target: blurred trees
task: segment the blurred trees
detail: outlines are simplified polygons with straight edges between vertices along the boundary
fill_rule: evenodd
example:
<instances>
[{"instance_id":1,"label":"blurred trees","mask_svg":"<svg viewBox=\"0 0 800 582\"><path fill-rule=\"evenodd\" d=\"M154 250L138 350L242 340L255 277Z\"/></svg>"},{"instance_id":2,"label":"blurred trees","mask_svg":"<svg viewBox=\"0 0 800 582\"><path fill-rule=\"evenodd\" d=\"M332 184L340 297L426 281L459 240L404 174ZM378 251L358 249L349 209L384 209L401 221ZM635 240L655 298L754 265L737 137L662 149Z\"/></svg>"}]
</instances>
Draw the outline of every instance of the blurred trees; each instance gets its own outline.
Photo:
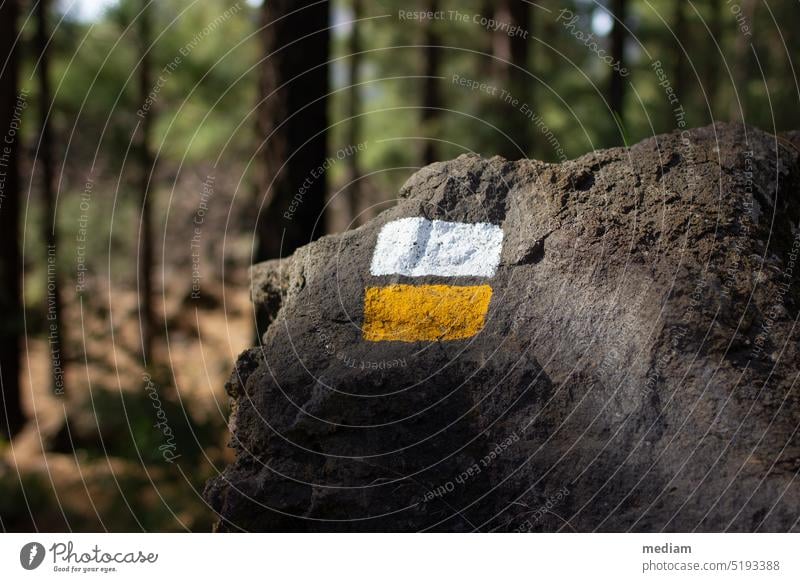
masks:
<instances>
[{"instance_id":1,"label":"blurred trees","mask_svg":"<svg viewBox=\"0 0 800 582\"><path fill-rule=\"evenodd\" d=\"M21 406L19 378L21 361L22 321L23 307L21 295L21 262L19 217L20 207L19 160L20 144L19 128L22 111L26 105L23 96L18 93L19 44L17 35L18 9L18 0L7 0L0 4L0 54L3 58L0 67L0 129L2 136L0 147L0 252L0 340L0 437L8 438L20 429L24 421Z\"/></svg>"},{"instance_id":2,"label":"blurred trees","mask_svg":"<svg viewBox=\"0 0 800 582\"><path fill-rule=\"evenodd\" d=\"M535 82L531 74L531 55L535 47L532 25L531 7L528 3L515 0L500 0L495 3L494 19L499 22L509 23L511 30L519 31L512 34L499 30L494 32L493 52L499 72L498 79L522 103L535 107L533 98ZM497 152L510 160L533 156L532 141L533 132L530 123L521 123L513 116L503 116L501 128L508 137Z\"/></svg>"},{"instance_id":3,"label":"blurred trees","mask_svg":"<svg viewBox=\"0 0 800 582\"><path fill-rule=\"evenodd\" d=\"M140 59L138 67L138 94L139 107L138 142L136 149L138 164L138 183L141 213L141 217L139 222L137 263L138 269L137 288L139 296L139 322L141 333L142 357L146 365L153 365L153 343L156 332L156 317L153 303L155 299L153 276L154 253L153 248L153 203L150 185L153 174L155 161L151 148L153 117L156 113L150 106L151 94L155 89L152 72L152 19L151 0L141 0L141 10L136 19L138 27L138 44Z\"/></svg>"},{"instance_id":4,"label":"blurred trees","mask_svg":"<svg viewBox=\"0 0 800 582\"><path fill-rule=\"evenodd\" d=\"M757 64L751 60L750 38L747 34L741 33L736 35L733 47L732 65L733 73L733 84L736 89L735 98L731 100L729 116L733 120L747 120L746 114L749 106L748 84L753 76L757 78L758 72ZM740 18L739 22L752 23L757 5L757 0L741 0L740 11L736 13Z\"/></svg>"},{"instance_id":5,"label":"blurred trees","mask_svg":"<svg viewBox=\"0 0 800 582\"><path fill-rule=\"evenodd\" d=\"M440 91L441 80L438 76L440 72L440 62L442 51L440 47L442 43L439 33L437 22L433 19L428 19L424 29L424 40L422 48L422 60L424 64L424 72L421 109L421 120L423 131L427 132L422 151L422 164L426 165L438 161L436 136L439 130L439 120L442 115L441 109L442 105ZM435 14L439 13L440 4L439 0L425 0L424 7L429 14Z\"/></svg>"},{"instance_id":6,"label":"blurred trees","mask_svg":"<svg viewBox=\"0 0 800 582\"><path fill-rule=\"evenodd\" d=\"M330 2L316 0L265 0L262 7L259 34L263 48L259 60L259 100L257 110L257 142L259 149L257 179L259 198L265 200L259 215L257 260L289 256L297 248L320 236L324 227L323 212L325 204L327 183L323 168L327 156L328 104L329 80L328 75Z\"/></svg>"},{"instance_id":7,"label":"blurred trees","mask_svg":"<svg viewBox=\"0 0 800 582\"><path fill-rule=\"evenodd\" d=\"M704 95L705 105L703 108L708 111L704 121L712 122L714 118L714 105L717 101L720 73L718 62L713 57L716 53L717 49L716 44L711 50L712 58L707 58L702 70L704 82L702 87ZM717 43L721 41L721 34L723 21L722 6L722 0L709 0L709 10L707 27L707 31L713 42ZM693 11L692 16L696 16Z\"/></svg>"},{"instance_id":8,"label":"blurred trees","mask_svg":"<svg viewBox=\"0 0 800 582\"><path fill-rule=\"evenodd\" d=\"M627 0L612 0L611 13L614 20L611 30L611 45L610 50L612 61L620 66L610 68L609 95L608 100L611 111L624 126L624 104L626 80L621 70L625 68L625 48L627 33L626 28L627 24L626 19L628 4Z\"/></svg>"},{"instance_id":9,"label":"blurred trees","mask_svg":"<svg viewBox=\"0 0 800 582\"><path fill-rule=\"evenodd\" d=\"M192 260L189 242L176 234L196 212L205 179L212 175L236 199L234 208L211 207L222 216L222 231L204 230L201 253L206 262L210 248L243 249L257 260L282 256L324 233L326 213L343 229L360 212L375 213L393 203L403 182L421 164L470 152L519 158L526 155L553 162L621 143L620 128L630 143L677 127L675 109L653 67L660 63L691 127L716 120L742 120L772 132L800 127L795 59L800 52L800 39L788 26L798 18L796 3L611 0L534 3L523 0L331 0L268 0L258 7L233 0L186 3L179 0L156 1L120 0L91 22L63 15L63 3L38 4L34 18L16 19L17 2L2 3L2 52L12 56L2 64L2 125L8 129L21 91L40 116L38 123L23 118L5 167L0 231L3 241L0 301L6 317L0 326L0 361L6 410L17 425L20 321L24 306L29 336L46 338L47 275L42 257L58 243L55 305L74 311L77 255L85 256L88 279L139 292L144 359L150 362L160 294L169 292L165 277L184 283ZM20 205L17 158L32 193L28 213ZM25 299L21 299L20 215L25 216ZM105 295L85 293L86 310L100 313ZM440 12L439 18L400 18L400 11ZM630 74L623 77L595 51L620 61ZM68 316L57 316L60 333L66 336ZM528 32L516 36L488 21ZM329 199L346 185L342 205ZM43 19L50 4L52 39ZM214 257L219 272L231 259ZM504 89L519 101L516 105L501 96ZM24 26L17 44L13 25ZM91 225L80 243L82 223ZM66 345L79 356L81 345Z\"/></svg>"},{"instance_id":10,"label":"blurred trees","mask_svg":"<svg viewBox=\"0 0 800 582\"><path fill-rule=\"evenodd\" d=\"M677 96L680 98L685 95L686 79L686 59L683 53L687 48L686 21L686 4L685 0L674 0L674 12L672 16L671 25L674 32L676 45L676 57L673 62L672 74L673 82L673 87Z\"/></svg>"},{"instance_id":11,"label":"blurred trees","mask_svg":"<svg viewBox=\"0 0 800 582\"><path fill-rule=\"evenodd\" d=\"M325 233L326 223L344 229L361 212L364 220L396 202L401 185L423 163L453 158L466 152L554 162L677 128L679 106L689 127L720 120L743 121L773 133L800 128L797 68L800 40L791 27L798 19L798 3L661 0L564 0L558 3L521 0L264 0L260 6L238 0L118 0L89 21L63 12L74 2L0 2L0 144L0 437L22 428L20 371L24 362L42 377L55 374L48 315L53 308L63 369L65 347L72 357L71 395L83 421L60 432L52 451L67 453L79 446L89 463L109 457L154 466L162 434L154 433L149 398L141 392L140 372L168 348L173 371L152 371L184 452L223 437L222 420L186 410L200 404L221 412L204 380L220 389L234 351L225 333L232 313L246 329L253 315L243 307L230 307L234 290L245 304L247 263L282 256ZM157 471L174 497L202 512L170 471ZM109 527L134 526L130 509L120 500ZM156 528L176 518L163 507L147 514ZM204 300L187 299L196 263ZM179 392L177 376L203 358L195 376ZM18 504L0 482L1 513ZM198 449L187 461L200 467L207 451ZM630 71L625 77L600 56L600 52ZM400 16L401 12L439 12L436 18ZM136 466L134 490L144 492L142 470ZM108 473L98 474L98 487L106 497ZM674 89L678 102L670 102L664 84ZM37 508L45 503L44 492L30 503ZM655 74L656 64L667 74L664 82ZM51 272L48 250L57 248ZM208 475L195 470L196 486ZM344 188L341 204L332 198ZM508 34L514 26L528 34Z\"/></svg>"},{"instance_id":12,"label":"blurred trees","mask_svg":"<svg viewBox=\"0 0 800 582\"><path fill-rule=\"evenodd\" d=\"M43 219L42 223L43 237L47 247L46 261L48 265L45 284L47 292L45 307L49 324L49 334L52 386L54 393L61 394L65 391L64 379L67 362L66 346L63 340L64 334L63 305L61 284L62 278L57 266L58 244L58 235L55 174L55 162L53 158L53 139L50 120L53 102L50 81L50 35L48 21L51 4L49 0L39 0L37 7L36 53L38 57L37 73L39 94L38 105L40 120L40 134L37 146L38 160L41 165Z\"/></svg>"},{"instance_id":13,"label":"blurred trees","mask_svg":"<svg viewBox=\"0 0 800 582\"><path fill-rule=\"evenodd\" d=\"M359 144L361 134L361 102L360 71L362 63L361 20L364 14L363 7L363 0L352 0L352 26L350 31L349 52L349 74L348 79L350 86L348 90L349 109L348 134L348 144ZM357 226L360 221L360 207L363 190L361 186L359 163L359 153L356 149L347 159L348 165L348 190L347 194L349 215L353 226Z\"/></svg>"}]
</instances>

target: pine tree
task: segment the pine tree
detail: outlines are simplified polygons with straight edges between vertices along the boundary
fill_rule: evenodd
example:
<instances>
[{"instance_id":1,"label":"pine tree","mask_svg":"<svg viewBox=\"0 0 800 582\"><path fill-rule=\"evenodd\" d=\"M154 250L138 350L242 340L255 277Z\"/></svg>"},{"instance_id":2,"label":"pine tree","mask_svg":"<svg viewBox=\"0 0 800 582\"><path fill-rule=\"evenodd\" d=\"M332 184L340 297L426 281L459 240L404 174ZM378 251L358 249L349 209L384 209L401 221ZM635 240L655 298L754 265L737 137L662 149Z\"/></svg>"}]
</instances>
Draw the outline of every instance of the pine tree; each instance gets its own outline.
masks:
<instances>
[{"instance_id":1,"label":"pine tree","mask_svg":"<svg viewBox=\"0 0 800 582\"><path fill-rule=\"evenodd\" d=\"M12 124L19 124L20 106L18 86L19 46L17 36L17 25L19 9L17 0L6 0L0 4L0 54L7 55L4 66L0 70L0 129L5 140L14 141L11 145L4 144L0 152L0 241L2 248L0 258L0 310L3 314L0 329L0 436L10 438L24 425L24 417L21 406L20 389L22 314L23 306L21 292L22 263L19 243L20 233L19 216L20 202L18 158L20 148L18 131L15 136Z\"/></svg>"},{"instance_id":2,"label":"pine tree","mask_svg":"<svg viewBox=\"0 0 800 582\"><path fill-rule=\"evenodd\" d=\"M363 16L362 0L352 0L353 18L349 47L349 78L350 86L348 92L349 120L348 125L348 145L355 146L359 143L361 126L359 116L361 108L359 81L359 71L361 64L361 25L359 21ZM359 164L358 150L354 149L347 159L348 171L348 197L350 218L353 226L357 226L360 221L359 216L359 207L362 195Z\"/></svg>"},{"instance_id":3,"label":"pine tree","mask_svg":"<svg viewBox=\"0 0 800 582\"><path fill-rule=\"evenodd\" d=\"M43 231L43 239L46 243L48 258L52 257L53 265L47 260L46 285L47 298L45 304L49 329L48 334L50 343L52 388L54 392L61 393L65 391L64 380L66 365L66 354L63 340L64 328L61 288L61 280L57 266L57 252L58 244L55 193L55 170L52 149L52 136L50 120L53 100L49 77L50 65L50 57L48 15L50 4L49 0L39 0L37 7L37 28L36 41L38 56L38 68L37 73L39 90L40 138L37 150L42 173L42 198L44 210Z\"/></svg>"},{"instance_id":4,"label":"pine tree","mask_svg":"<svg viewBox=\"0 0 800 582\"><path fill-rule=\"evenodd\" d=\"M611 71L608 101L611 110L617 117L620 122L624 124L624 107L625 79L619 71L624 68L625 58L625 48L627 32L625 28L627 9L627 0L612 0L612 14L614 18L614 22L611 32L611 45L610 49L612 60L620 65Z\"/></svg>"},{"instance_id":5,"label":"pine tree","mask_svg":"<svg viewBox=\"0 0 800 582\"><path fill-rule=\"evenodd\" d=\"M495 20L509 24L509 30L498 29L494 34L493 50L500 73L500 79L503 84L520 104L526 104L533 109L533 78L528 75L530 64L529 58L530 30L532 22L530 5L524 0L499 0L495 5ZM517 111L506 113L500 119L500 127L510 138L503 138L503 149L498 153L510 159L532 156L531 124ZM511 30L516 31L510 35Z\"/></svg>"},{"instance_id":6,"label":"pine tree","mask_svg":"<svg viewBox=\"0 0 800 582\"><path fill-rule=\"evenodd\" d=\"M142 354L144 363L149 366L153 364L153 343L156 331L155 327L153 271L154 255L153 251L152 198L150 185L155 163L151 147L153 117L155 113L154 108L146 108L145 105L152 88L151 70L152 66L150 45L152 37L151 6L149 0L141 0L142 10L138 17L138 36L140 60L138 75L140 107L147 112L140 121L139 131L138 154L139 189L141 208L141 218L139 234L138 279L137 285L139 301Z\"/></svg>"},{"instance_id":7,"label":"pine tree","mask_svg":"<svg viewBox=\"0 0 800 582\"><path fill-rule=\"evenodd\" d=\"M426 23L423 49L424 69L424 78L421 119L423 127L428 134L423 148L422 157L423 166L436 162L438 157L436 143L434 137L441 114L442 100L440 93L438 74L440 69L441 49L441 39L435 21L431 19ZM439 0L427 0L425 10L430 13L436 13L439 9Z\"/></svg>"},{"instance_id":8,"label":"pine tree","mask_svg":"<svg viewBox=\"0 0 800 582\"><path fill-rule=\"evenodd\" d=\"M314 177L326 160L327 112L329 41L329 3L315 0L265 0L262 6L260 35L263 55L260 65L260 97L257 116L258 142L261 147L258 182L259 194L267 198L259 216L257 261L291 255L296 249L321 235L326 192L325 175Z\"/></svg>"}]
</instances>

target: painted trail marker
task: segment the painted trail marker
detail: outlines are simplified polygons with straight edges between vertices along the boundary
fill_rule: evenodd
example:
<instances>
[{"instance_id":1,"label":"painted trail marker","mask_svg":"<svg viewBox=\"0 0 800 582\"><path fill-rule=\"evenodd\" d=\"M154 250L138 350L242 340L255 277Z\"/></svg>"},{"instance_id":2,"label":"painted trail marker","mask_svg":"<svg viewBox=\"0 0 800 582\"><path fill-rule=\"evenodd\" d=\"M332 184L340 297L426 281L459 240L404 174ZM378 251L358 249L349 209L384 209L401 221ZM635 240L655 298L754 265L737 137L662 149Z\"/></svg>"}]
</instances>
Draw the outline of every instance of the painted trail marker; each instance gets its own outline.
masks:
<instances>
[{"instance_id":1,"label":"painted trail marker","mask_svg":"<svg viewBox=\"0 0 800 582\"><path fill-rule=\"evenodd\" d=\"M388 275L423 276L427 275L450 276L470 276L489 277L493 276L500 259L503 237L502 229L496 225L485 223L469 223L450 222L414 217L401 219L388 223L380 231L371 266L371 275Z\"/></svg>"},{"instance_id":2,"label":"painted trail marker","mask_svg":"<svg viewBox=\"0 0 800 582\"><path fill-rule=\"evenodd\" d=\"M412 277L430 275L444 277L493 277L499 263L504 233L499 226L486 223L466 223L431 220L420 217L398 219L383 226L379 234L370 269L372 275L402 275ZM488 285L467 286L455 285L396 285L369 287L365 290L363 337L369 341L401 341L405 342L458 340L472 337L483 328L493 289Z\"/></svg>"},{"instance_id":3,"label":"painted trail marker","mask_svg":"<svg viewBox=\"0 0 800 582\"><path fill-rule=\"evenodd\" d=\"M384 287L374 287L366 289L364 335L368 341L428 341L465 339L477 334L483 327L493 289L489 285L473 286L430 285L391 285Z\"/></svg>"}]
</instances>

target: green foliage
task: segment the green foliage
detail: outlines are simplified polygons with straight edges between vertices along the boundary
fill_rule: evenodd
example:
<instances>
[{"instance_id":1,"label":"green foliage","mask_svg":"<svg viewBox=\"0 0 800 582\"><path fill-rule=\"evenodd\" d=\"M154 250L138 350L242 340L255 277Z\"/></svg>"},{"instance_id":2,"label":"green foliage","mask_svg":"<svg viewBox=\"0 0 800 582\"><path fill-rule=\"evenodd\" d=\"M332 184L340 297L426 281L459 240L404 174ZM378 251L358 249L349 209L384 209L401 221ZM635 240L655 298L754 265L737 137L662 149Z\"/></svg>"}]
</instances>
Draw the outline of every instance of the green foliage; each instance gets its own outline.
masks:
<instances>
[{"instance_id":1,"label":"green foliage","mask_svg":"<svg viewBox=\"0 0 800 582\"><path fill-rule=\"evenodd\" d=\"M530 66L525 104L544 122L539 126L502 96L454 84L453 75L502 90L508 88L491 34L471 19L474 14L491 17L498 3L490 0L440 0L440 9L468 15L466 22L447 18L431 24L397 18L400 10L419 10L424 3L405 0L363 1L364 20L356 24L361 35L359 141L368 144L358 161L375 202L395 199L401 185L420 164L424 135L441 140L438 155L443 160L471 151L487 157L509 150L505 132L523 125L533 137L532 157L548 161L575 157L598 148L634 143L654 134L676 129L678 117L652 65L659 61L684 110L686 127L740 118L771 133L799 128L800 114L794 59L800 54L800 38L790 27L797 21L797 3L755 3L751 36L744 35L728 3L699 2L685 3L685 25L675 28L675 0L629 0L626 93L622 116L612 115L607 104L610 68L558 19L562 9L577 17L576 31L594 34L598 49L609 51L610 38L594 24L602 20L608 2L587 0L533 3L527 47ZM80 230L86 231L82 250L89 262L89 272L133 290L140 219L140 171L136 159L137 128L146 114L153 123L153 149L158 156L151 189L157 233L163 233L170 204L190 201L171 215L172 226L182 221L191 228L196 192L209 167L218 163L221 188L242 177L261 137L255 130L259 54L258 11L243 0L159 0L150 4L151 99L145 113L138 83L142 55L137 18L143 6L139 0L120 0L96 23L51 17L51 81L55 99L51 110L58 180L58 270L67 285L74 285ZM106 386L96 390L82 408L90 418L59 451L70 455L74 444L93 463L108 455L160 471L159 491L167 500L141 499L152 484L138 469L118 477L119 498L107 506L110 529L177 529L171 506L208 520L200 501L187 496L182 474L169 473L159 450L164 436L155 429L153 403L142 391L117 392ZM31 162L40 134L38 111L44 105L38 94L35 19L29 17L22 32L24 60L19 83L29 95L20 133L26 151L23 175L26 329L31 335L45 331L46 264L39 168ZM79 528L101 528L103 524L74 523L79 518L60 508L45 477L30 477L21 483L0 477L0 515L4 528L31 528L26 502L44 515L43 529ZM329 156L349 144L349 40L353 30L351 0L333 1ZM197 490L213 469L205 463L203 445L218 445L225 430L221 423L190 417L172 390L160 400L184 459L197 465L191 485ZM433 26L442 44L438 85L445 110L425 128L421 120L426 26ZM345 163L335 163L328 174L331 192L347 181ZM245 174L238 206L250 209L254 202ZM130 512L123 498L149 504L147 511ZM235 232L213 232L209 226L203 240L241 235ZM170 386L170 375L162 371L157 385ZM167 264L166 270L191 268L186 264ZM91 305L92 310L105 303L105 296ZM713 103L705 101L715 87Z\"/></svg>"}]
</instances>

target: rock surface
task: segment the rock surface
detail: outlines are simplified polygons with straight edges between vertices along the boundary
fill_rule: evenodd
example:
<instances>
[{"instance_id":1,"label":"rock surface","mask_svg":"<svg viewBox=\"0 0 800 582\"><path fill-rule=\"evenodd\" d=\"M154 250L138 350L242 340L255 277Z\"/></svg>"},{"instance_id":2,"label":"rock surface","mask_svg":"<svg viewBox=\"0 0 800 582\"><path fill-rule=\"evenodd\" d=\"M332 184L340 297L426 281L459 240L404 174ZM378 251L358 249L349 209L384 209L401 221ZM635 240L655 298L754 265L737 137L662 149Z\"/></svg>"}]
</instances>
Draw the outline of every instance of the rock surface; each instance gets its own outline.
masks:
<instances>
[{"instance_id":1,"label":"rock surface","mask_svg":"<svg viewBox=\"0 0 800 582\"><path fill-rule=\"evenodd\" d=\"M799 531L800 510L800 399L797 319L800 291L800 158L797 132L778 137L742 125L720 125L654 137L633 146L595 152L562 164L464 156L420 169L403 187L399 204L357 230L323 238L297 251L291 259L253 267L254 300L272 314L261 345L242 354L227 389L234 403L231 424L236 461L206 487L205 497L219 514L222 531ZM387 222L408 217L500 225L505 236L499 265L493 278L371 276L370 265L379 231ZM362 334L366 287L396 284L492 285L493 294L483 330L470 339L431 342L365 341Z\"/></svg>"}]
</instances>

